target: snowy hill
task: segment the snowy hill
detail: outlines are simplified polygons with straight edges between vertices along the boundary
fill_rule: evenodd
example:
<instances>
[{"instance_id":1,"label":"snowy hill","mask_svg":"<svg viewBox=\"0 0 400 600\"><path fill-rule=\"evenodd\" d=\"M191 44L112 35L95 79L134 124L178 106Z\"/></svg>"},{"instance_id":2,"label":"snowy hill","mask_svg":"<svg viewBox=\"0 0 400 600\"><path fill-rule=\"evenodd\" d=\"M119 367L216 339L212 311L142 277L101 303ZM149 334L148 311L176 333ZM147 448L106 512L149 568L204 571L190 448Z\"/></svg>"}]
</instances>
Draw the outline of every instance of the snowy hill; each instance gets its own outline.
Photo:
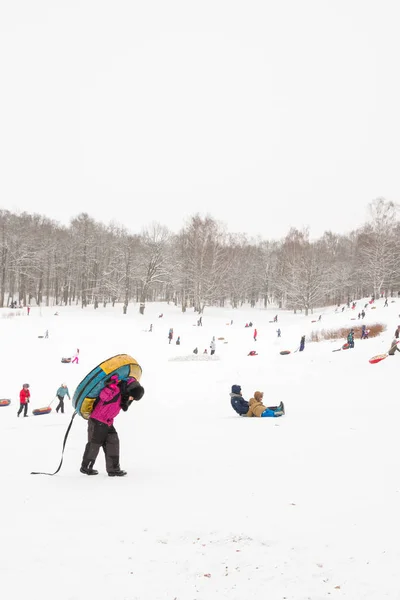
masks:
<instances>
[{"instance_id":1,"label":"snowy hill","mask_svg":"<svg viewBox=\"0 0 400 600\"><path fill-rule=\"evenodd\" d=\"M397 385L400 356L389 357L377 365L369 365L368 358L387 351L399 321L400 301L393 302L385 309L381 298L362 322L388 324L381 337L355 342L354 350L331 352L345 341L308 342L312 330L355 326L354 311L334 312L333 308L323 309L321 322L310 323L318 317L278 311L278 323L270 323L277 310L206 308L202 327L196 326L196 314L171 305L149 305L144 317L131 307L129 315L122 315L121 307L94 310L69 307L38 309L6 319L11 311L3 308L0 318L2 380L0 395L13 401L9 407L0 408L1 485L2 489L0 587L5 600L33 597L42 600L211 600L223 598L234 600L400 599L398 568L400 557L398 509L400 499L398 434L400 413ZM129 472L125 479L107 478L102 453L97 460L98 477L88 477L78 472L86 440L86 421L77 417L70 432L61 473L53 477L30 475L32 470L53 472L58 466L64 434L73 411L67 399L66 413L32 417L31 409L49 405L61 383L66 382L72 394L79 381L98 363L115 354L125 352L135 357L143 368L144 398L115 420L121 443L121 467ZM232 384L240 384L246 400L257 390L264 391L264 404L286 403L286 415L278 419L242 419L231 409L229 394ZM29 418L16 418L19 390L24 382L30 382ZM61 364L61 357L72 355L79 348L80 364ZM214 335L217 343L215 357L202 355ZM294 353L303 334L307 337L305 351ZM251 319L259 335L254 343L253 328L243 327ZM171 345L167 338L170 326L175 330ZM293 351L285 357L278 353L285 348ZM48 329L49 339L38 338ZM246 356L255 348L258 356ZM174 344L179 334L181 346Z\"/></svg>"}]
</instances>

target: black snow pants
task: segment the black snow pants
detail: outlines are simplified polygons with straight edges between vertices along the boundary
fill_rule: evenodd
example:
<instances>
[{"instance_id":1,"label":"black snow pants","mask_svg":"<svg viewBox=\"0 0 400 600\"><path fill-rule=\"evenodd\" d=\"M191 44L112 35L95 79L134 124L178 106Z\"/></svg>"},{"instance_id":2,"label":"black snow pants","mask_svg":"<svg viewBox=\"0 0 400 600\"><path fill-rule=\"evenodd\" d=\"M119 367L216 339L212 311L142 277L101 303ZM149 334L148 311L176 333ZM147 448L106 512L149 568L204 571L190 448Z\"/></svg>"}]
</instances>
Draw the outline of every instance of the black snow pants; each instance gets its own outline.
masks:
<instances>
[{"instance_id":1,"label":"black snow pants","mask_svg":"<svg viewBox=\"0 0 400 600\"><path fill-rule=\"evenodd\" d=\"M28 404L22 404L21 402L19 410L17 414L18 418L24 409L24 417L27 416L28 406Z\"/></svg>"},{"instance_id":2,"label":"black snow pants","mask_svg":"<svg viewBox=\"0 0 400 600\"><path fill-rule=\"evenodd\" d=\"M62 414L63 412L64 414L64 397L57 395L57 397L59 401L59 403L56 408L56 409L57 414L60 409Z\"/></svg>"},{"instance_id":3,"label":"black snow pants","mask_svg":"<svg viewBox=\"0 0 400 600\"><path fill-rule=\"evenodd\" d=\"M107 473L118 471L120 470L119 457L119 440L118 435L114 427L91 418L89 418L88 425L88 442L86 445L82 461L82 468L93 468L101 446L105 454Z\"/></svg>"}]
</instances>

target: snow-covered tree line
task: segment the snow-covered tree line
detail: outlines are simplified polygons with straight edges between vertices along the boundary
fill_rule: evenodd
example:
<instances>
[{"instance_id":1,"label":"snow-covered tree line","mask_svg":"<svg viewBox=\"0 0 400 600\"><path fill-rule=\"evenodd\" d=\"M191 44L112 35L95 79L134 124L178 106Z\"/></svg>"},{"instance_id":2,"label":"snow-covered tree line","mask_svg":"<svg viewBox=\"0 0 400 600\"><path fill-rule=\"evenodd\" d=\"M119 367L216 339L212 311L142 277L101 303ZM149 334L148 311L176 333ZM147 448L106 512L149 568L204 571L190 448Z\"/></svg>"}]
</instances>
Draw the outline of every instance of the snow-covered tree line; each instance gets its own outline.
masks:
<instances>
[{"instance_id":1,"label":"snow-covered tree line","mask_svg":"<svg viewBox=\"0 0 400 600\"><path fill-rule=\"evenodd\" d=\"M165 300L181 306L184 312L188 307L202 313L206 306L232 304L233 308L249 301L253 307L261 300L266 307L272 301L287 309L309 311L316 307L369 295L392 294L400 290L400 224L397 219L397 206L379 198L370 204L370 219L359 229L343 235L326 232L319 240L311 240L307 230L291 229L284 239L273 241L249 238L245 235L228 233L224 225L210 217L192 216L177 235L160 224L153 224L143 231L135 234L114 223L103 225L84 213L71 220L68 228L37 214L14 214L5 210L0 210L0 306L7 306L12 299L25 304L79 304L83 307L122 302L125 314L131 301L138 302L141 314L145 311L146 302Z\"/></svg>"}]
</instances>

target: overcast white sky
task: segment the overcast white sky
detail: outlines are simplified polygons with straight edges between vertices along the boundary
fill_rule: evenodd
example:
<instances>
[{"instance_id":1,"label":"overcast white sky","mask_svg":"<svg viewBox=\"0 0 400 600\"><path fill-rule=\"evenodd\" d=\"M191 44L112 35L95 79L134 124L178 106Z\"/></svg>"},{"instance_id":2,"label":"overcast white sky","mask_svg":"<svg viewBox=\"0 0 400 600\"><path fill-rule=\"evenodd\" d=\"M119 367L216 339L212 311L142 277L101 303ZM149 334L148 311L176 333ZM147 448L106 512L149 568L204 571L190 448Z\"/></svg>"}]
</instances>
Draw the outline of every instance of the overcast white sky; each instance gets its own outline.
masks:
<instances>
[{"instance_id":1,"label":"overcast white sky","mask_svg":"<svg viewBox=\"0 0 400 600\"><path fill-rule=\"evenodd\" d=\"M200 211L224 222L229 230L270 237L282 237L291 226L309 226L314 238L327 229L344 233L366 221L368 203L379 195L396 202L400 200L400 136L399 31L400 3L396 0L127 0L3 1L0 5L0 121L0 208L42 213L64 223L84 210L100 221L117 220L134 232L156 220L177 232L188 216Z\"/></svg>"}]
</instances>

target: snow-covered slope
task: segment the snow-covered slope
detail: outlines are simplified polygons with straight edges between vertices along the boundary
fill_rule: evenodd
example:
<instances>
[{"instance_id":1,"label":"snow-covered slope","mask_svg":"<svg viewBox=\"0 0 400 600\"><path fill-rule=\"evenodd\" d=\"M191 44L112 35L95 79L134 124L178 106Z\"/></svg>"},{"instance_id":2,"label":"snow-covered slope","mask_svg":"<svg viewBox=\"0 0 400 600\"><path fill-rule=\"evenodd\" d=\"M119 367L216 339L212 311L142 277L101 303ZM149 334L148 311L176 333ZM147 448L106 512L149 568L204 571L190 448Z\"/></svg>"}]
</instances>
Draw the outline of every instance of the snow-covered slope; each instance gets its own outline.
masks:
<instances>
[{"instance_id":1,"label":"snow-covered slope","mask_svg":"<svg viewBox=\"0 0 400 600\"><path fill-rule=\"evenodd\" d=\"M400 467L399 437L400 407L397 382L400 356L390 357L374 366L367 359L388 349L399 321L400 300L383 309L383 300L377 300L375 311L368 308L365 323L384 322L389 328L379 338L356 342L354 350L333 352L342 342L306 343L305 352L281 356L280 349L297 349L301 335L322 328L354 326L354 311L335 313L333 308L323 309L321 323L310 323L315 317L278 311L279 323L270 323L277 310L207 308L200 328L195 313L163 304L148 305L144 317L132 306L127 316L119 308L82 309L73 307L49 308L32 308L30 316L0 317L1 397L13 399L10 407L0 408L1 504L0 588L3 599L37 598L41 600L212 600L216 599L245 600L399 599L399 537ZM63 436L73 412L68 399L66 413L33 417L30 410L49 404L61 382L67 383L72 394L81 378L99 362L116 353L131 353L143 367L144 398L115 420L121 443L121 467L129 471L126 479L107 478L102 454L98 456L98 477L80 475L79 467L86 440L86 421L76 417L67 444L62 471L55 477L29 475L32 470L53 472L59 463ZM287 416L277 419L241 419L231 409L229 395L231 384L240 384L247 400L256 390L264 391L266 404L285 402ZM23 382L30 382L29 418L16 418L19 391ZM70 356L80 348L80 365L61 364L61 356ZM214 335L218 341L215 357L202 355ZM253 328L243 327L250 319L258 329L258 341L253 342ZM174 327L174 341L168 345L168 328ZM50 339L37 338L48 328ZM175 346L176 336L181 335L181 346ZM254 348L259 356L246 356ZM198 346L197 358L191 351Z\"/></svg>"}]
</instances>

